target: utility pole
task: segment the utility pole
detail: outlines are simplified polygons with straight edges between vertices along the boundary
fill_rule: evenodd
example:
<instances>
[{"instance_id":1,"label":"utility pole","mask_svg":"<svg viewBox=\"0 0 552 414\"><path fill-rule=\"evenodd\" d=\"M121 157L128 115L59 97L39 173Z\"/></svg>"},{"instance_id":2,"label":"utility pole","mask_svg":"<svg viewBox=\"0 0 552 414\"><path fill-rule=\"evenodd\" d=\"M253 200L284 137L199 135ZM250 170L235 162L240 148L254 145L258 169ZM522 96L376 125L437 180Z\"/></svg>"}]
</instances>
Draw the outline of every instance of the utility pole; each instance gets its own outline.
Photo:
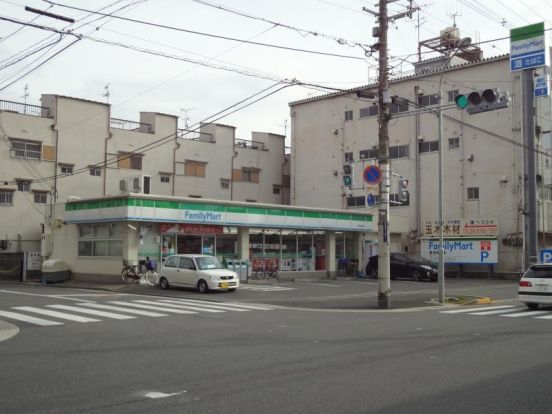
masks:
<instances>
[{"instance_id":1,"label":"utility pole","mask_svg":"<svg viewBox=\"0 0 552 414\"><path fill-rule=\"evenodd\" d=\"M388 45L387 36L389 22L407 16L411 17L414 10L419 8L412 9L412 0L407 11L389 17L387 5L398 0L379 0L379 11L375 12L363 6L363 10L377 17L378 27L373 29L373 36L379 38L379 42L372 46L372 51L379 51L378 96L378 121L379 125L378 136L379 147L378 152L378 161L382 174L382 180L380 184L380 202L378 214L378 308L391 309L390 259L389 203L390 177L389 152L389 138L388 127L390 116L389 106L392 102L389 90L388 57Z\"/></svg>"}]
</instances>

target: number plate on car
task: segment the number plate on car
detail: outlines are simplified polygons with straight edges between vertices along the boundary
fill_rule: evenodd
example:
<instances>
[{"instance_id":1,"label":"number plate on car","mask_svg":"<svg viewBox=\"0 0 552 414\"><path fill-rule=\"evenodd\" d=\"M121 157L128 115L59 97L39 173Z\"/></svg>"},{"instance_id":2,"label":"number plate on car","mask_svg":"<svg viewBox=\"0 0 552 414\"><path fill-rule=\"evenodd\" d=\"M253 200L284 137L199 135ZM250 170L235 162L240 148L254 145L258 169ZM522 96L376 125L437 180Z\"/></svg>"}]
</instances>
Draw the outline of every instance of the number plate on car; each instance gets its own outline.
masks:
<instances>
[{"instance_id":1,"label":"number plate on car","mask_svg":"<svg viewBox=\"0 0 552 414\"><path fill-rule=\"evenodd\" d=\"M222 289L228 288L228 283L226 282L222 282L224 283L220 283L220 288L224 288Z\"/></svg>"}]
</instances>

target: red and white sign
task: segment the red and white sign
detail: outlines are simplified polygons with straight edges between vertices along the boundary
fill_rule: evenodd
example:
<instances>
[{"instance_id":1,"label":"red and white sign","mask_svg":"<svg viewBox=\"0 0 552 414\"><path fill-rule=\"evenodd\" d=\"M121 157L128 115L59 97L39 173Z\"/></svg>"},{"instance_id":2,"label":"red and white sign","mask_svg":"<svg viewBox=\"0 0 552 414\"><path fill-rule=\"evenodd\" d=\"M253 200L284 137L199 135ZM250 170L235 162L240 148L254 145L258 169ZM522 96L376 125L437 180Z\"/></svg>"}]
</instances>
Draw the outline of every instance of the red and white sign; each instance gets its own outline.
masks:
<instances>
[{"instance_id":1,"label":"red and white sign","mask_svg":"<svg viewBox=\"0 0 552 414\"><path fill-rule=\"evenodd\" d=\"M160 233L192 234L203 235L219 234L223 234L223 226L210 225L192 224L178 223L170 224L164 223L160 225Z\"/></svg>"},{"instance_id":2,"label":"red and white sign","mask_svg":"<svg viewBox=\"0 0 552 414\"><path fill-rule=\"evenodd\" d=\"M498 219L450 219L448 220L444 220L443 229L443 233L445 237L459 237L466 236L470 237L477 236L498 236L499 232ZM440 230L439 221L432 220L434 221L426 221L425 224L423 234L425 236L436 236L440 234Z\"/></svg>"}]
</instances>

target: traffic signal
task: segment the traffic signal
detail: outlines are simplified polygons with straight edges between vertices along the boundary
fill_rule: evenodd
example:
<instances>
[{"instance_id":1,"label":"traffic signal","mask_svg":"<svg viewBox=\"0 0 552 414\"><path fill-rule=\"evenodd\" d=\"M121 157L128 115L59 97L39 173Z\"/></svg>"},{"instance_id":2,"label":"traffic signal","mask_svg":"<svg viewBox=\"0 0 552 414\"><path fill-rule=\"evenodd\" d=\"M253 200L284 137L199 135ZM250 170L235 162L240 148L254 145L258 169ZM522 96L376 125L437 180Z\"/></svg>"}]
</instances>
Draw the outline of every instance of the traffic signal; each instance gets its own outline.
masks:
<instances>
[{"instance_id":1,"label":"traffic signal","mask_svg":"<svg viewBox=\"0 0 552 414\"><path fill-rule=\"evenodd\" d=\"M408 184L408 180L406 179L401 178L399 181L399 197L400 201L407 201L408 199L408 189L407 191Z\"/></svg>"},{"instance_id":2,"label":"traffic signal","mask_svg":"<svg viewBox=\"0 0 552 414\"><path fill-rule=\"evenodd\" d=\"M348 187L352 187L353 185L353 178L354 168L353 164L344 164L343 167L343 182L344 186Z\"/></svg>"},{"instance_id":3,"label":"traffic signal","mask_svg":"<svg viewBox=\"0 0 552 414\"><path fill-rule=\"evenodd\" d=\"M475 91L468 94L469 95L462 94L456 95L455 102L459 109L466 109L469 114L474 114L499 109L508 107L510 98L507 93L504 93L497 88L493 88L480 91Z\"/></svg>"}]
</instances>

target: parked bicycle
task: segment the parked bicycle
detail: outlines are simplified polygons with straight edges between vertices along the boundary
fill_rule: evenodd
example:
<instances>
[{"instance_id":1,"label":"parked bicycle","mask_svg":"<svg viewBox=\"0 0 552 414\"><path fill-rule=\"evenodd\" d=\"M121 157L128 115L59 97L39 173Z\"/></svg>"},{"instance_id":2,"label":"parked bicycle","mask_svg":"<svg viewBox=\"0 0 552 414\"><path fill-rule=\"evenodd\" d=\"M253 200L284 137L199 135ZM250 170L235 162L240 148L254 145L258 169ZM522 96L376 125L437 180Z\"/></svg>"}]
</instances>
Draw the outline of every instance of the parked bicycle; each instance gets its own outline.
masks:
<instances>
[{"instance_id":1,"label":"parked bicycle","mask_svg":"<svg viewBox=\"0 0 552 414\"><path fill-rule=\"evenodd\" d=\"M133 283L131 282L139 283L143 279L150 285L154 286L158 284L159 278L158 273L153 269L148 269L144 272L139 272L136 265L126 261L123 261L123 268L121 274L122 280L126 283Z\"/></svg>"},{"instance_id":2,"label":"parked bicycle","mask_svg":"<svg viewBox=\"0 0 552 414\"><path fill-rule=\"evenodd\" d=\"M267 266L263 265L259 267L258 267L254 273L252 278L255 279L259 280L264 279L274 279L278 281L279 281L278 267L277 265Z\"/></svg>"}]
</instances>

